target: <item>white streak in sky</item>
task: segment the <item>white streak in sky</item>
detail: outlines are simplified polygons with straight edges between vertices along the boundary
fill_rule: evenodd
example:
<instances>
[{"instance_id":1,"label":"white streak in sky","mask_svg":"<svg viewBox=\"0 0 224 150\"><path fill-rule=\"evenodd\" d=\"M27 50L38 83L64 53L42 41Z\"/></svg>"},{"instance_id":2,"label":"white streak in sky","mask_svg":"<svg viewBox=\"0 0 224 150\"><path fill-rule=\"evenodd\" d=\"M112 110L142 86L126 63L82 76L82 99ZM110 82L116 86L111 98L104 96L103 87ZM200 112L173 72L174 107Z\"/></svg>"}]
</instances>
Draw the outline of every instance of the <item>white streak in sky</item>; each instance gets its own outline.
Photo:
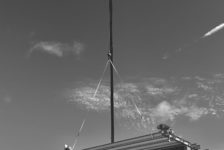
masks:
<instances>
[{"instance_id":1,"label":"white streak in sky","mask_svg":"<svg viewBox=\"0 0 224 150\"><path fill-rule=\"evenodd\" d=\"M210 36L218 32L224 28L224 23L221 23L221 24L213 28L202 36L198 38L190 43L182 46L183 47L178 47L180 48L176 49L174 53L178 53L183 51L185 49L189 48L193 46L197 43L201 41L201 40ZM171 55L166 54L165 53L162 57L163 60L167 60L170 56Z\"/></svg>"},{"instance_id":2,"label":"white streak in sky","mask_svg":"<svg viewBox=\"0 0 224 150\"><path fill-rule=\"evenodd\" d=\"M84 49L84 45L81 43L74 41L73 44L64 43L58 42L40 41L42 42L35 43L30 50L28 54L29 55L35 51L40 51L60 57L62 57L66 55L72 55L79 56Z\"/></svg>"},{"instance_id":3,"label":"white streak in sky","mask_svg":"<svg viewBox=\"0 0 224 150\"><path fill-rule=\"evenodd\" d=\"M210 36L215 33L219 31L224 28L224 23L221 24L215 27L209 31L205 34L204 34L203 38Z\"/></svg>"}]
</instances>

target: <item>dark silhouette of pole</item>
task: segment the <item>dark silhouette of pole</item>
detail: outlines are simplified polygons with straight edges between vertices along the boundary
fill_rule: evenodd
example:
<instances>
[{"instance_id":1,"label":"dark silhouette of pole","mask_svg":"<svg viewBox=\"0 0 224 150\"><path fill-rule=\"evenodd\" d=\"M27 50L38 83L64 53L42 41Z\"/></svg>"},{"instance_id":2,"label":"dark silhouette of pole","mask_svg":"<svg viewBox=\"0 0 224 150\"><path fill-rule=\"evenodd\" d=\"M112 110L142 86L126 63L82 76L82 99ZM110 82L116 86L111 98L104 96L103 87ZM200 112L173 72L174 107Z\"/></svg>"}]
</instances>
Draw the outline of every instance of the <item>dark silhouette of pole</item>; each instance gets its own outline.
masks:
<instances>
[{"instance_id":1,"label":"dark silhouette of pole","mask_svg":"<svg viewBox=\"0 0 224 150\"><path fill-rule=\"evenodd\" d=\"M109 21L110 37L110 46L108 55L108 59L111 61L110 64L110 94L111 92L110 96L110 100L111 114L111 143L115 142L114 141L114 97L113 92L114 94L113 79L113 68L112 64L113 60L113 37L112 30L113 32L112 24L113 26L112 22L113 18L112 17L112 0L109 0L109 19L110 17Z\"/></svg>"}]
</instances>

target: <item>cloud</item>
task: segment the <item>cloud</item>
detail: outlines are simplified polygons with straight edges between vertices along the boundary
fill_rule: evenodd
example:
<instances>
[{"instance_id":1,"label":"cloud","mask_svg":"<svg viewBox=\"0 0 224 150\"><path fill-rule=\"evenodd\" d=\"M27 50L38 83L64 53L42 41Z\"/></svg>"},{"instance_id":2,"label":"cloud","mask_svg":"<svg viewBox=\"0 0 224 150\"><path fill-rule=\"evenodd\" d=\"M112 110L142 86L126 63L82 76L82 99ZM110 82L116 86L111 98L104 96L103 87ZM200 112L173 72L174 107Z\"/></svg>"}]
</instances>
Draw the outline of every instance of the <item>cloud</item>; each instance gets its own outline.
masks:
<instances>
[{"instance_id":1,"label":"cloud","mask_svg":"<svg viewBox=\"0 0 224 150\"><path fill-rule=\"evenodd\" d=\"M201 107L200 109L198 106L191 105L193 106L189 107L187 111L186 112L186 116L190 117L191 120L197 120L203 116L203 115L207 115L209 112L208 108Z\"/></svg>"},{"instance_id":2,"label":"cloud","mask_svg":"<svg viewBox=\"0 0 224 150\"><path fill-rule=\"evenodd\" d=\"M70 93L69 96L71 100L76 102L80 104L85 106L87 109L99 111L106 110L108 110L110 105L110 100L109 95L110 97L110 91L109 86L103 85L101 85L97 92L96 96L94 96L95 90L97 85L93 83L86 86L73 89L72 89L67 93ZM120 84L115 86L116 91L114 94L114 98L115 100L114 105L116 109L129 106L132 106L132 100L137 100L138 98L138 94L137 96L138 91L135 86L129 83L125 83L127 84Z\"/></svg>"},{"instance_id":3,"label":"cloud","mask_svg":"<svg viewBox=\"0 0 224 150\"><path fill-rule=\"evenodd\" d=\"M40 41L42 42L38 42L33 45L29 52L29 55L35 51L40 51L60 57L62 57L66 55L72 55L79 56L84 50L84 45L81 43L74 41L73 44L63 43L58 42Z\"/></svg>"},{"instance_id":4,"label":"cloud","mask_svg":"<svg viewBox=\"0 0 224 150\"><path fill-rule=\"evenodd\" d=\"M152 127L161 122L175 122L180 117L184 117L189 118L190 121L196 121L205 116L215 116L217 117L224 113L224 75L220 74L206 78L197 76L195 77L183 77L170 80L161 78L147 78L137 81L138 80L126 82L115 85L114 93L115 109L116 116L120 119L125 120L137 127L144 128ZM83 85L69 90L68 94L71 101L89 110L101 112L102 111L108 111L110 104L110 93L109 86L104 84L101 85L95 97L94 95L97 84L88 82L89 83L83 83Z\"/></svg>"},{"instance_id":5,"label":"cloud","mask_svg":"<svg viewBox=\"0 0 224 150\"><path fill-rule=\"evenodd\" d=\"M163 53L162 59L165 60L169 58L171 56L167 53L165 53L164 55Z\"/></svg>"},{"instance_id":6,"label":"cloud","mask_svg":"<svg viewBox=\"0 0 224 150\"><path fill-rule=\"evenodd\" d=\"M154 114L154 116L156 116L160 117L164 120L174 120L176 114L177 116L178 112L178 108L177 110L174 106L172 106L166 101L162 101L164 102L159 103L156 108L155 108L153 112Z\"/></svg>"},{"instance_id":7,"label":"cloud","mask_svg":"<svg viewBox=\"0 0 224 150\"><path fill-rule=\"evenodd\" d=\"M176 89L167 87L159 88L153 86L153 85L149 85L146 87L148 94L155 95L162 95L172 93L176 91Z\"/></svg>"},{"instance_id":8,"label":"cloud","mask_svg":"<svg viewBox=\"0 0 224 150\"><path fill-rule=\"evenodd\" d=\"M177 106L174 104L172 105L166 101L163 101L156 107L154 112L156 116L161 117L162 120L165 121L169 120L173 121L176 117L177 116L181 115L189 117L190 120L197 120L204 115L207 115L208 113L208 109L203 107L199 107L194 104L190 106L183 105L179 106Z\"/></svg>"}]
</instances>

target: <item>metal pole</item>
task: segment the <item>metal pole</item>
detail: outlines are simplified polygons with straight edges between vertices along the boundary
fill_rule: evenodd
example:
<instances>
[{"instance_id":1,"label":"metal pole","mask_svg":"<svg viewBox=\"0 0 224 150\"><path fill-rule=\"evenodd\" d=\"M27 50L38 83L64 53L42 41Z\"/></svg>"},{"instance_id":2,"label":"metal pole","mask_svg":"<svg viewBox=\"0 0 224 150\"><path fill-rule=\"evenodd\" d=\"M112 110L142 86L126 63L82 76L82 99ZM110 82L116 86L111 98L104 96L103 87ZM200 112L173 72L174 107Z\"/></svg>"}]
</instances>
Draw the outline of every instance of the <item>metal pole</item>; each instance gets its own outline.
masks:
<instances>
[{"instance_id":1,"label":"metal pole","mask_svg":"<svg viewBox=\"0 0 224 150\"><path fill-rule=\"evenodd\" d=\"M114 94L113 79L113 68L112 64L113 60L113 43L112 28L112 0L109 0L109 14L110 20L109 20L110 36L110 47L108 55L108 59L111 61L110 66L110 94L111 92L110 99L111 115L111 143L114 143L114 97L113 92Z\"/></svg>"}]
</instances>

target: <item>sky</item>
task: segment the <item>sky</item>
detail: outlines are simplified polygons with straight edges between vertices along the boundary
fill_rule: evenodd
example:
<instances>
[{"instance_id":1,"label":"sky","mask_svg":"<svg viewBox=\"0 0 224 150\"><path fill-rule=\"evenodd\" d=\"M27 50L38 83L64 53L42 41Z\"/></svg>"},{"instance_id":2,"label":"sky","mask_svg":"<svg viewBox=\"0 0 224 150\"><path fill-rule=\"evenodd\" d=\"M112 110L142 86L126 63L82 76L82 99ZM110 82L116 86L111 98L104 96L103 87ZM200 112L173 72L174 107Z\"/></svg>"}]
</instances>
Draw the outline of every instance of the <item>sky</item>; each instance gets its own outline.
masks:
<instances>
[{"instance_id":1,"label":"sky","mask_svg":"<svg viewBox=\"0 0 224 150\"><path fill-rule=\"evenodd\" d=\"M108 0L31 0L11 1L1 0L0 5L0 132L0 149L9 150L15 149L20 150L38 150L42 149L55 150L61 150L67 144L72 146L84 119L85 123L77 139L76 149L78 150L110 142L109 73L107 55L109 48L109 27ZM223 150L224 131L222 128L224 124L224 58L224 28L224 2L220 0L199 0L195 1L173 0L166 1L162 0L113 0L113 14L114 68L115 90L114 94L115 102L115 141L148 134L156 131L156 126L160 123L165 123L171 126L175 133L192 142L201 145L201 149Z\"/></svg>"}]
</instances>

